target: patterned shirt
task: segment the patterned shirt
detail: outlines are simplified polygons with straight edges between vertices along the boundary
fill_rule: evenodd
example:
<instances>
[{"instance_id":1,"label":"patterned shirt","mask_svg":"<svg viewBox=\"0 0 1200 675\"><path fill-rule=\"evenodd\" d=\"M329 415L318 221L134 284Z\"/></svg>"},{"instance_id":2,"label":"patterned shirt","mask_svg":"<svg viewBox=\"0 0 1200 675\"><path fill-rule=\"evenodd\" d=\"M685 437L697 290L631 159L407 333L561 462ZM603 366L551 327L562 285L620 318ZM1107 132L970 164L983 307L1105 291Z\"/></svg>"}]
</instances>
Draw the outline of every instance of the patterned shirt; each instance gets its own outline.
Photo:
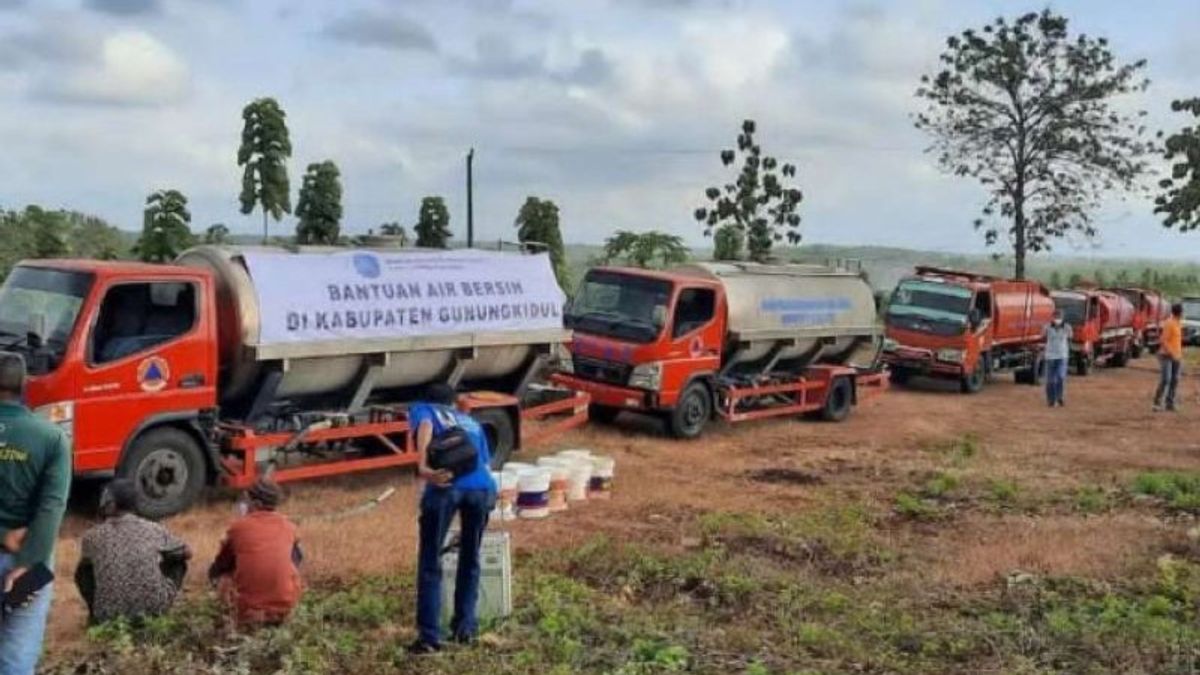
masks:
<instances>
[{"instance_id":1,"label":"patterned shirt","mask_svg":"<svg viewBox=\"0 0 1200 675\"><path fill-rule=\"evenodd\" d=\"M90 562L94 569L95 595L92 611L95 621L105 621L120 617L132 617L161 614L168 611L179 589L162 572L163 553L184 548L186 544L161 525L132 514L124 514L107 520L88 531L82 540L82 558L84 562Z\"/></svg>"}]
</instances>

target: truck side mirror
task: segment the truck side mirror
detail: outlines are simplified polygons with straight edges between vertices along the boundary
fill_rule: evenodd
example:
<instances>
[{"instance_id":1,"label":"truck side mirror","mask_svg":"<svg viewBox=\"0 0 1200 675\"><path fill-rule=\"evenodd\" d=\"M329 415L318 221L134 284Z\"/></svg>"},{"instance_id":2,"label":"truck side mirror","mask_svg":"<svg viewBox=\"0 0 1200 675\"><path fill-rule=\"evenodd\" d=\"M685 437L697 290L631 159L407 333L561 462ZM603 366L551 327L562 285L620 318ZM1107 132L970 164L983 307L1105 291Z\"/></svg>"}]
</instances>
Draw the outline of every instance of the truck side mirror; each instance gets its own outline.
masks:
<instances>
[{"instance_id":1,"label":"truck side mirror","mask_svg":"<svg viewBox=\"0 0 1200 675\"><path fill-rule=\"evenodd\" d=\"M652 322L656 328L661 328L667 322L667 309L665 305L656 305L652 311Z\"/></svg>"},{"instance_id":2,"label":"truck side mirror","mask_svg":"<svg viewBox=\"0 0 1200 675\"><path fill-rule=\"evenodd\" d=\"M978 308L972 308L968 315L968 320L972 329L977 329L982 322L982 314Z\"/></svg>"}]
</instances>

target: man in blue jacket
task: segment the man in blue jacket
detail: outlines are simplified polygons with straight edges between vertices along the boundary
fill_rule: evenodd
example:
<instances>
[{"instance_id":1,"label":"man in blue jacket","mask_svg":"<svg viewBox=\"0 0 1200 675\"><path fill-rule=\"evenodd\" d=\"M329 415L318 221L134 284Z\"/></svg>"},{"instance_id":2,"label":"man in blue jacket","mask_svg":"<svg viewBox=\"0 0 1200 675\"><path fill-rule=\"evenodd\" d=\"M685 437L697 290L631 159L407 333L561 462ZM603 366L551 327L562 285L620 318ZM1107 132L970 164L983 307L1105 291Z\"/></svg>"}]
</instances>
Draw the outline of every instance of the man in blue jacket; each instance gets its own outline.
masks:
<instances>
[{"instance_id":1,"label":"man in blue jacket","mask_svg":"<svg viewBox=\"0 0 1200 675\"><path fill-rule=\"evenodd\" d=\"M66 506L71 478L71 452L68 439L60 429L32 413L21 403L26 376L24 360L16 353L0 352L0 583L6 595L16 582L38 564L53 569L53 551ZM0 611L0 675L33 675L39 660L51 602L52 588L47 586L35 593L29 602L5 614Z\"/></svg>"},{"instance_id":2,"label":"man in blue jacket","mask_svg":"<svg viewBox=\"0 0 1200 675\"><path fill-rule=\"evenodd\" d=\"M427 482L421 501L419 521L419 549L417 603L418 638L408 649L414 653L431 653L441 650L440 628L442 567L441 551L447 532L456 513L460 519L460 544L451 630L453 641L464 643L472 641L478 629L476 612L480 575L480 549L490 513L495 503L497 488L489 472L490 454L486 434L474 418L453 408L456 397L454 390L446 385L433 385L422 402L409 407L409 420L420 456L418 475ZM448 471L431 469L427 457L428 444L436 437L454 427L462 428L478 452L475 470L455 478Z\"/></svg>"}]
</instances>

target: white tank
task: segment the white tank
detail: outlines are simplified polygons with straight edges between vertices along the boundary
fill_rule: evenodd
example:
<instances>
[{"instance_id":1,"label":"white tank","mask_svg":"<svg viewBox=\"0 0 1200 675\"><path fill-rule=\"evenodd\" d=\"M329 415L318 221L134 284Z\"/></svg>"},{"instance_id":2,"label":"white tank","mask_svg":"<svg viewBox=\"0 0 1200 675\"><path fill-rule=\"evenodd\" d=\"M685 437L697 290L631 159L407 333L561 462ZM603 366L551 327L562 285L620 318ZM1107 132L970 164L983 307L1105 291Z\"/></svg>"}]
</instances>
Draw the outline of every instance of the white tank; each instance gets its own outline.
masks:
<instances>
[{"instance_id":1,"label":"white tank","mask_svg":"<svg viewBox=\"0 0 1200 675\"><path fill-rule=\"evenodd\" d=\"M815 265L790 264L724 263L711 262L685 265L670 271L718 281L723 287L728 301L728 341L736 362L743 363L764 359L781 339L792 341L778 353L781 361L800 359L807 363L832 362L868 365L873 361L877 347L875 338L879 335L874 294L866 280L854 272Z\"/></svg>"},{"instance_id":2,"label":"white tank","mask_svg":"<svg viewBox=\"0 0 1200 675\"><path fill-rule=\"evenodd\" d=\"M215 276L220 370L219 391L222 402L237 401L254 392L266 362L287 362L277 393L280 398L309 396L344 391L354 383L367 358L384 364L375 382L376 389L418 386L444 376L453 366L456 354L464 350L474 350L475 358L468 361L461 379L465 382L502 378L513 374L526 365L537 347L567 342L571 336L568 330L511 331L367 340L350 339L312 344L300 343L267 348L259 347L260 314L254 285L241 256L250 247L200 246L182 253L176 263L210 269ZM312 247L303 249L298 253L336 250Z\"/></svg>"}]
</instances>

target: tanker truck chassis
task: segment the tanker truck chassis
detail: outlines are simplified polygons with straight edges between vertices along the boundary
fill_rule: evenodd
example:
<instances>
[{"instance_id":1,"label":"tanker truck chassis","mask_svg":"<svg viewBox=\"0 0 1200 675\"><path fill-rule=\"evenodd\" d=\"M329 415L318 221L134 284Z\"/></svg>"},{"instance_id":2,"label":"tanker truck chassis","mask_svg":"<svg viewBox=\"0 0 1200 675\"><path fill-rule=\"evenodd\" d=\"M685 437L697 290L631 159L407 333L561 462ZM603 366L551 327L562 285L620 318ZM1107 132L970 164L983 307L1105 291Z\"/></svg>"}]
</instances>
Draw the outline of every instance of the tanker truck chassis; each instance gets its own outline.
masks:
<instances>
[{"instance_id":1,"label":"tanker truck chassis","mask_svg":"<svg viewBox=\"0 0 1200 675\"><path fill-rule=\"evenodd\" d=\"M584 279L567 315L567 325L575 330L570 350L559 359L560 371L550 379L555 383L591 396L590 418L606 423L625 411L661 418L672 436L686 439L698 437L713 417L735 422L808 413L834 422L845 418L864 393L883 391L886 380L878 366L879 332L875 325L875 301L868 285L857 273L815 265L762 265L751 263L699 263L662 271L621 268L593 268Z\"/></svg>"},{"instance_id":2,"label":"tanker truck chassis","mask_svg":"<svg viewBox=\"0 0 1200 675\"><path fill-rule=\"evenodd\" d=\"M415 464L416 460L405 408L432 382L448 383L460 392L459 406L473 414L492 440L494 463L502 464L513 450L587 421L588 394L545 386L540 379L558 347L571 338L552 309L562 301L548 261L532 256L445 251L390 254L340 250L313 256L275 251L198 246L170 265L84 260L35 260L16 265L0 290L0 346L23 355L29 371L26 403L73 438L73 474L80 478L128 477L136 482L142 514L159 518L184 510L212 483L244 487L269 470L278 482ZM464 293L519 290L545 308L537 322L523 317L504 324L477 323L438 332L405 331L366 335L345 330L278 341L270 332L290 329L280 310L294 303L319 305L324 298L313 297L312 278L331 266L352 281L367 278L397 297L378 301L368 297L353 312L372 319L376 308L421 314L399 294L408 287L382 277L389 265L396 280L414 276L444 289L451 284L436 277L446 268L480 280L453 282ZM282 266L278 277L269 266L251 275L251 256ZM482 300L461 299L433 307L477 307ZM272 282L278 289L259 297Z\"/></svg>"}]
</instances>

